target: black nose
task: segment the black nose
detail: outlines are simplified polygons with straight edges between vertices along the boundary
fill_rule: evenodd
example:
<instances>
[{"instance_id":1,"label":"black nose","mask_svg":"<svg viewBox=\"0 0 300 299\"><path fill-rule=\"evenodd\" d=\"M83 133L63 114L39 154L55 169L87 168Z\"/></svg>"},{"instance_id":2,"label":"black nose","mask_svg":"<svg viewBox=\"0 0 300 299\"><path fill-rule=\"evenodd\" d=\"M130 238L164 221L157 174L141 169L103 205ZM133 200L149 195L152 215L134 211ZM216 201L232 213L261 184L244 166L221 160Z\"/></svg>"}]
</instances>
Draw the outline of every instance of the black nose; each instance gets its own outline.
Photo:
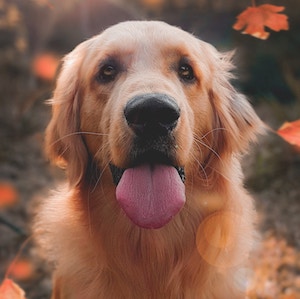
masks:
<instances>
[{"instance_id":1,"label":"black nose","mask_svg":"<svg viewBox=\"0 0 300 299\"><path fill-rule=\"evenodd\" d=\"M172 131L176 127L178 120L180 116L180 109L176 103L171 97L164 94L153 93L149 94L145 94L136 96L129 101L125 107L124 114L128 124L135 134L139 136L143 135L150 136L148 135L154 136L153 135L157 136L166 135Z\"/></svg>"}]
</instances>

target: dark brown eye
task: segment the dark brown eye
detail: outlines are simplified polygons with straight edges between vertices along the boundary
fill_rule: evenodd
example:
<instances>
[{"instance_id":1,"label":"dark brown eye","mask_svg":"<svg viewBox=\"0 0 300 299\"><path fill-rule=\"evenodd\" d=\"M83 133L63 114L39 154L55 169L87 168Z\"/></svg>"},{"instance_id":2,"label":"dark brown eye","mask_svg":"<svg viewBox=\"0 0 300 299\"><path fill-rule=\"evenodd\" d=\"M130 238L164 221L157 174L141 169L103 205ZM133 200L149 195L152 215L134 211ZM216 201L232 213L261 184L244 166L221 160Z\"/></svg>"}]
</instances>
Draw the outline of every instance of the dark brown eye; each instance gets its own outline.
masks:
<instances>
[{"instance_id":1,"label":"dark brown eye","mask_svg":"<svg viewBox=\"0 0 300 299\"><path fill-rule=\"evenodd\" d=\"M101 83L108 83L114 81L118 73L118 67L112 64L106 64L101 67L100 68L98 75L98 79L100 82Z\"/></svg>"},{"instance_id":2,"label":"dark brown eye","mask_svg":"<svg viewBox=\"0 0 300 299\"><path fill-rule=\"evenodd\" d=\"M195 79L195 77L193 69L188 63L181 63L179 66L178 70L178 74L180 78L186 82L192 83Z\"/></svg>"}]
</instances>

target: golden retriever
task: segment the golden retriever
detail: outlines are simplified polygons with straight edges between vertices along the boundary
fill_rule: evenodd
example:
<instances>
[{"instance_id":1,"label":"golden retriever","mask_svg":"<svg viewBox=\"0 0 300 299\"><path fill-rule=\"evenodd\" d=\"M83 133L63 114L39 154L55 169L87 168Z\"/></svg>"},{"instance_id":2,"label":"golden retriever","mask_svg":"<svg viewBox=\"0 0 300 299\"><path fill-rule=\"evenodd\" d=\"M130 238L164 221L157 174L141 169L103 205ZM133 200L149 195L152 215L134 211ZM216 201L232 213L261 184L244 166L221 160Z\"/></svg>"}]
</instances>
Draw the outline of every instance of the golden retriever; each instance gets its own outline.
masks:
<instances>
[{"instance_id":1,"label":"golden retriever","mask_svg":"<svg viewBox=\"0 0 300 299\"><path fill-rule=\"evenodd\" d=\"M47 258L55 265L52 299L236 299L245 297L245 277L248 257L255 240L255 213L252 199L243 188L240 157L264 126L242 94L239 94L230 83L232 66L230 54L221 54L215 48L180 29L159 21L133 21L118 24L79 45L65 57L52 102L53 115L46 133L46 149L50 158L66 169L69 184L46 201L43 205L35 225L38 240L47 253Z\"/></svg>"}]
</instances>

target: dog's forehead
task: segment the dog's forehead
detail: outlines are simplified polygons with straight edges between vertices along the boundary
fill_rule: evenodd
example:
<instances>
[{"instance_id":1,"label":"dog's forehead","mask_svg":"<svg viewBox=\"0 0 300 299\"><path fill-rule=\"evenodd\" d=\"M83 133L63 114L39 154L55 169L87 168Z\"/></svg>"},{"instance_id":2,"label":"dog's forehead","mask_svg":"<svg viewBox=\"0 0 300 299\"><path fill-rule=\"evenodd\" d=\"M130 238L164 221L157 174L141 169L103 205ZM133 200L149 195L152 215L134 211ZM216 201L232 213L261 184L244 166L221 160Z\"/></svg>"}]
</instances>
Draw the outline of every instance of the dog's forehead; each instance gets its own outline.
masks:
<instances>
[{"instance_id":1,"label":"dog's forehead","mask_svg":"<svg viewBox=\"0 0 300 299\"><path fill-rule=\"evenodd\" d=\"M165 49L181 49L190 48L194 45L198 47L200 41L188 33L178 28L159 21L130 21L117 24L105 30L98 38L99 48L118 51L124 53L126 52L131 53L140 49L148 50L151 49L159 49L162 51Z\"/></svg>"}]
</instances>

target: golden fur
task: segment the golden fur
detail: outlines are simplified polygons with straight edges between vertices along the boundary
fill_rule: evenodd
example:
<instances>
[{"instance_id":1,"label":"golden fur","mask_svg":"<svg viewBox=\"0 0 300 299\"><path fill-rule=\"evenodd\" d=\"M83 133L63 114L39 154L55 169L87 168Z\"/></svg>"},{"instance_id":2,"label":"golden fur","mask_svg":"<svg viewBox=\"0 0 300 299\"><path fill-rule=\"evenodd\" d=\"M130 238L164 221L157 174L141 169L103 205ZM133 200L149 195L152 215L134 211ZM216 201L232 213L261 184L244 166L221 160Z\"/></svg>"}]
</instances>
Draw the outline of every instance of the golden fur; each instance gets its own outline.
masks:
<instances>
[{"instance_id":1,"label":"golden fur","mask_svg":"<svg viewBox=\"0 0 300 299\"><path fill-rule=\"evenodd\" d=\"M229 82L232 67L230 54L221 54L212 46L179 29L161 22L125 22L112 27L75 48L66 58L53 97L53 115L46 133L46 149L50 158L67 169L69 185L56 193L43 204L35 225L39 242L46 252L48 258L55 266L54 276L53 299L182 299L230 299L245 298L243 273L246 272L247 259L255 238L254 222L255 216L252 199L243 188L239 159L240 153L246 151L250 142L261 129L262 123L244 97L235 90ZM186 202L184 208L166 225L159 229L143 229L132 223L119 207L115 197L115 186L108 166L109 162L126 169L133 138L132 133L124 121L123 110L128 100L137 94L158 92L170 95L175 99L182 113L174 134L177 144L176 157L178 164L185 166L186 178ZM125 69L112 83L102 84L94 80L102 60L111 55L120 59ZM182 83L173 67L181 57L188 57L198 80L192 84Z\"/></svg>"}]
</instances>

